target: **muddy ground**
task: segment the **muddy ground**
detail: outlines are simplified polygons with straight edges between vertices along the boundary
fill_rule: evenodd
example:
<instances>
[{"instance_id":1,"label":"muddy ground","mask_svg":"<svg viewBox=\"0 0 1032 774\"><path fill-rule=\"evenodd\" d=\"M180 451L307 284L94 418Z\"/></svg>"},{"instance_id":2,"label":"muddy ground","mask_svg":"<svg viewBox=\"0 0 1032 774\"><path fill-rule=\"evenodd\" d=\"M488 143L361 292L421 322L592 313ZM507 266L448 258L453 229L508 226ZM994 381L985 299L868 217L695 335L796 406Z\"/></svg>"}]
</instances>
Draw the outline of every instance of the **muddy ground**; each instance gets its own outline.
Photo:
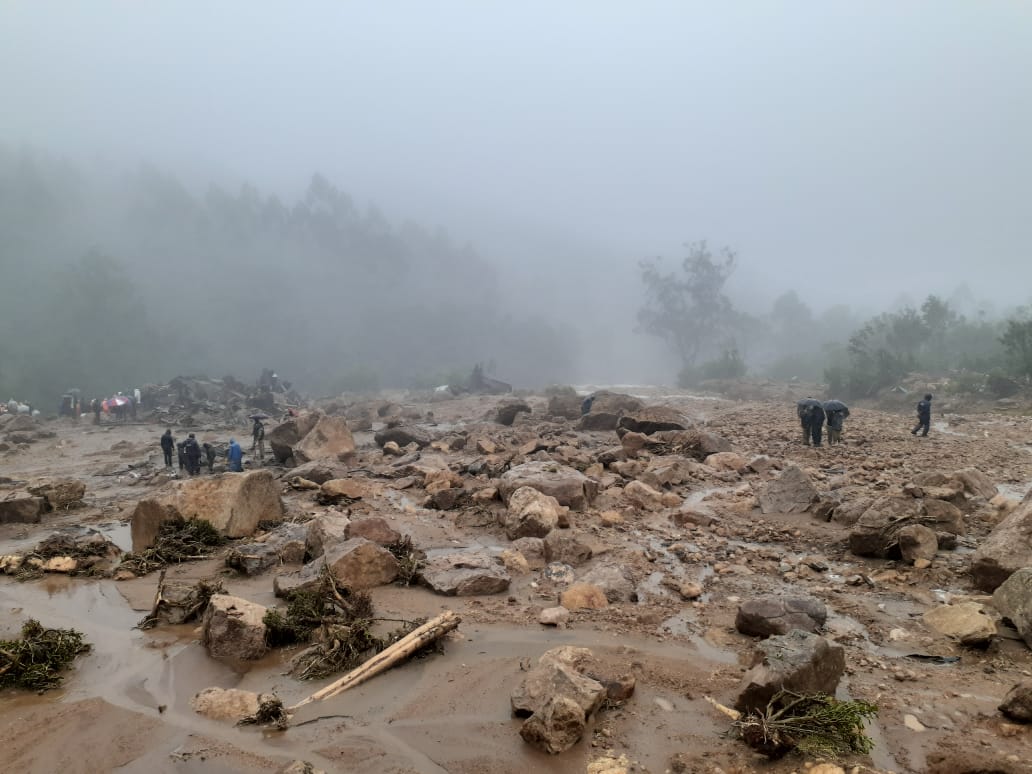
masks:
<instances>
[{"instance_id":1,"label":"muddy ground","mask_svg":"<svg viewBox=\"0 0 1032 774\"><path fill-rule=\"evenodd\" d=\"M298 758L331 772L585 772L588 762L605 752L627 755L635 771L790 772L810 763L797 755L770 763L724 733L728 722L705 702L706 695L731 705L755 644L733 627L739 601L770 591L797 590L820 597L831 611L826 634L846 649L847 674L839 693L878 704L874 754L838 763L868 770L901 772L1032 771L1032 729L1008 724L995 708L1011 685L1032 675L1032 652L1008 626L987 650L965 649L926 628L920 614L947 598L979 597L965 577L970 553L994 522L986 510L967 518L968 533L956 551L941 551L929 569L851 556L846 547L847 528L803 514L760 514L751 493L758 481L733 471L671 488L685 500L704 504L725 521L715 527L674 526L665 510L645 511L606 491L586 511L571 514L575 527L589 534L596 553L577 573L615 563L635 579L637 601L573 612L568 628L545 628L536 621L541 608L553 606L561 589L535 571L515 576L507 594L447 599L420 587L380 587L371 592L380 615L409 619L455 609L464 619L441 653L418 659L328 701L303 707L287 732L238 727L202 718L189 707L192 696L209 685L275 692L289 705L330 681L303 683L284 675L293 650L275 651L259 662L228 664L209 658L193 626L134 629L153 601L157 574L125 581L51 575L28 583L0 576L0 635L12 634L26 617L84 631L94 650L78 660L61 688L39 696L8 691L0 696L0 770L26 772L274 772ZM1032 420L996 414L936 416L929 438L911 437L912 416L855 408L841 446L814 449L801 446L792 402L743 402L629 388L652 403L672 405L726 438L745 459L761 454L806 468L822 491L833 486L844 499L896 489L919 473L979 467L1009 496L1020 499L1032 484ZM168 479L140 462L160 462L157 425L82 425L51 421L56 436L1 458L0 476L18 480L57 475L82 479L87 485L87 508L45 516L42 525L0 525L0 555L24 549L64 524L92 524L129 549L128 515L136 501ZM527 663L558 643L590 647L603 671L637 676L636 693L624 706L599 713L581 744L558 756L547 756L522 742L507 699ZM369 432L358 432L356 461L375 495L352 506L357 515L380 515L426 551L477 545L497 554L510 545L486 508L478 511L428 511L419 487L401 490L376 473L385 463ZM429 403L401 399L403 406L439 435L465 430L513 450L528 439L552 434L587 455L619 443L614 432L576 432L573 423L541 423L546 397L529 397L535 412L507 428L490 422L499 398L473 397ZM216 558L174 567L169 577L222 579L229 592L263 604L274 605L271 575L242 578ZM326 510L310 494L283 488L290 518L303 519ZM200 440L246 435L246 428L196 427ZM704 587L703 597L687 602L677 590L682 582L695 580ZM471 448L451 453L425 450L449 463L478 457ZM939 665L910 655L959 656L959 662ZM601 520L601 513L613 510L624 520ZM874 584L848 585L860 573Z\"/></svg>"}]
</instances>

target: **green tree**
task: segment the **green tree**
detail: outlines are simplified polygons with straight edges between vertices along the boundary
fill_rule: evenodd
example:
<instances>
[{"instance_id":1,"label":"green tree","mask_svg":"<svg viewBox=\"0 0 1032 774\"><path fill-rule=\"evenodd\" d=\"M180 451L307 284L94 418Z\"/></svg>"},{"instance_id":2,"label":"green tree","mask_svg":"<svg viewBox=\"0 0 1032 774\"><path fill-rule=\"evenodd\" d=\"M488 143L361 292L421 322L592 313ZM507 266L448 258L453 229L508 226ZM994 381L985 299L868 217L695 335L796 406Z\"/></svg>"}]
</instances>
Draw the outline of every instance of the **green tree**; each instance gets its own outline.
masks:
<instances>
[{"instance_id":1,"label":"green tree","mask_svg":"<svg viewBox=\"0 0 1032 774\"><path fill-rule=\"evenodd\" d=\"M664 271L661 259L645 260L640 263L641 277L645 289L646 303L637 313L641 331L660 337L668 342L679 358L683 369L691 370L702 356L720 351L733 349L733 343L727 340L741 320L723 290L736 265L736 254L726 247L714 256L705 241L690 244L679 271Z\"/></svg>"},{"instance_id":2,"label":"green tree","mask_svg":"<svg viewBox=\"0 0 1032 774\"><path fill-rule=\"evenodd\" d=\"M1032 319L1023 320L1013 318L1006 321L1006 328L999 340L1005 349L1010 360L1015 374L1026 379L1032 378Z\"/></svg>"}]
</instances>

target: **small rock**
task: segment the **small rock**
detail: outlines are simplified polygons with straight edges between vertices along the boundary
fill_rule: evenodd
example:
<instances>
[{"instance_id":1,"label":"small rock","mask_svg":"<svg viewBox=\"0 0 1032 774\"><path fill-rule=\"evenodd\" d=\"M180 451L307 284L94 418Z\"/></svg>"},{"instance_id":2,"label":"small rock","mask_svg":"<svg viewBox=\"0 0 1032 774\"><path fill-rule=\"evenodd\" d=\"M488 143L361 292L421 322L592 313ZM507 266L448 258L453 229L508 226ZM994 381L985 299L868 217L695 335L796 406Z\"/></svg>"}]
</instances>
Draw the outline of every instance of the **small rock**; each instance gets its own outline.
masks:
<instances>
[{"instance_id":1,"label":"small rock","mask_svg":"<svg viewBox=\"0 0 1032 774\"><path fill-rule=\"evenodd\" d=\"M1032 723L1032 681L1026 681L1015 685L1011 688L998 708L1006 717L1021 723Z\"/></svg>"},{"instance_id":2,"label":"small rock","mask_svg":"<svg viewBox=\"0 0 1032 774\"><path fill-rule=\"evenodd\" d=\"M926 728L918 719L917 717L911 714L904 714L904 723L905 727L915 732L924 732Z\"/></svg>"},{"instance_id":3,"label":"small rock","mask_svg":"<svg viewBox=\"0 0 1032 774\"><path fill-rule=\"evenodd\" d=\"M539 615L539 623L548 626L559 626L566 623L569 619L570 612L566 607L560 606L543 609Z\"/></svg>"},{"instance_id":4,"label":"small rock","mask_svg":"<svg viewBox=\"0 0 1032 774\"><path fill-rule=\"evenodd\" d=\"M225 689L218 687L210 687L196 694L191 701L191 706L195 712L215 720L228 720L236 722L246 716L255 714L259 707L259 694L251 691L235 689Z\"/></svg>"},{"instance_id":5,"label":"small rock","mask_svg":"<svg viewBox=\"0 0 1032 774\"><path fill-rule=\"evenodd\" d=\"M695 582L685 582L679 587L679 592L684 599L689 600L695 600L702 596L704 591L702 586Z\"/></svg>"},{"instance_id":6,"label":"small rock","mask_svg":"<svg viewBox=\"0 0 1032 774\"><path fill-rule=\"evenodd\" d=\"M612 701L626 701L633 695L636 685L636 678L629 674L605 683L607 698Z\"/></svg>"},{"instance_id":7,"label":"small rock","mask_svg":"<svg viewBox=\"0 0 1032 774\"><path fill-rule=\"evenodd\" d=\"M608 600L601 588L592 584L584 583L576 583L562 593L560 600L562 607L568 610L589 609L602 609L608 606Z\"/></svg>"},{"instance_id":8,"label":"small rock","mask_svg":"<svg viewBox=\"0 0 1032 774\"><path fill-rule=\"evenodd\" d=\"M794 629L810 632L817 632L827 620L827 611L824 603L814 597L801 595L782 597L773 594L745 601L739 608L735 623L737 630L744 634L765 637L773 635L783 635Z\"/></svg>"},{"instance_id":9,"label":"small rock","mask_svg":"<svg viewBox=\"0 0 1032 774\"><path fill-rule=\"evenodd\" d=\"M662 710L666 712L672 712L675 708L672 702L662 697L656 697L653 702Z\"/></svg>"}]
</instances>

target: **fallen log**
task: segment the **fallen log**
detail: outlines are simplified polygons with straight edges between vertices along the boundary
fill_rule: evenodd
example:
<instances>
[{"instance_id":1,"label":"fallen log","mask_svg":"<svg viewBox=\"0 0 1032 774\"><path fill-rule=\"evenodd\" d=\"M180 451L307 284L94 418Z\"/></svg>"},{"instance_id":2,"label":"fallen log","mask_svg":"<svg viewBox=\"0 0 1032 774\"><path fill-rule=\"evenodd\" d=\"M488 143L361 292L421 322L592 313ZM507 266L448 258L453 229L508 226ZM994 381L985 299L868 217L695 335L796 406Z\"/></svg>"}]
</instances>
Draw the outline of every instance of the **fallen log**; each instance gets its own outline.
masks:
<instances>
[{"instance_id":1,"label":"fallen log","mask_svg":"<svg viewBox=\"0 0 1032 774\"><path fill-rule=\"evenodd\" d=\"M303 699L288 709L293 711L313 701L320 701L337 695L394 666L457 627L462 619L452 611L446 611L440 615L424 624L393 645L370 658L364 663L336 681Z\"/></svg>"}]
</instances>

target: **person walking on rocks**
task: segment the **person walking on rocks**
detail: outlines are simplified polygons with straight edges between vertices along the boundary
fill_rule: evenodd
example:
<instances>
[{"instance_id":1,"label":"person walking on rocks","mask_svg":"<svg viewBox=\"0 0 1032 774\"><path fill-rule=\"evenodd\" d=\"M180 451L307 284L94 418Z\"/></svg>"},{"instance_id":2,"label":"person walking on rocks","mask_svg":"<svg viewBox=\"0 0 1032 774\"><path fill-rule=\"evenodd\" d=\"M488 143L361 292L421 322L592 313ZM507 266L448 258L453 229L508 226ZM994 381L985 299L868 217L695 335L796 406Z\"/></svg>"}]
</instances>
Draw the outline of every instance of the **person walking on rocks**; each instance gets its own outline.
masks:
<instances>
[{"instance_id":1,"label":"person walking on rocks","mask_svg":"<svg viewBox=\"0 0 1032 774\"><path fill-rule=\"evenodd\" d=\"M167 429L160 439L160 443L163 453L165 466L168 468L172 468L172 453L176 445L175 440L172 435L171 429Z\"/></svg>"},{"instance_id":2,"label":"person walking on rocks","mask_svg":"<svg viewBox=\"0 0 1032 774\"><path fill-rule=\"evenodd\" d=\"M257 449L257 456L260 462L264 460L264 444L265 428L260 418L255 417L253 421L252 432L252 441L251 454L254 455Z\"/></svg>"},{"instance_id":3,"label":"person walking on rocks","mask_svg":"<svg viewBox=\"0 0 1032 774\"><path fill-rule=\"evenodd\" d=\"M932 394L927 392L924 397L917 405L918 424L912 429L912 435L917 435L920 430L922 436L927 436L930 428Z\"/></svg>"},{"instance_id":4,"label":"person walking on rocks","mask_svg":"<svg viewBox=\"0 0 1032 774\"><path fill-rule=\"evenodd\" d=\"M809 396L797 402L797 412L801 425L804 445L821 447L822 432L825 419L825 412L821 402Z\"/></svg>"},{"instance_id":5,"label":"person walking on rocks","mask_svg":"<svg viewBox=\"0 0 1032 774\"><path fill-rule=\"evenodd\" d=\"M201 448L197 442L194 433L190 433L187 439L184 443L184 451L186 458L188 472L192 476L198 475L200 471Z\"/></svg>"},{"instance_id":6,"label":"person walking on rocks","mask_svg":"<svg viewBox=\"0 0 1032 774\"><path fill-rule=\"evenodd\" d=\"M229 472L243 472L242 463L242 459L243 453L241 448L235 439L231 439L227 453L228 467Z\"/></svg>"},{"instance_id":7,"label":"person walking on rocks","mask_svg":"<svg viewBox=\"0 0 1032 774\"><path fill-rule=\"evenodd\" d=\"M850 414L849 409L845 404L837 400L829 400L824 403L823 406L827 421L828 439L828 444L831 445L842 442L841 435L844 421Z\"/></svg>"}]
</instances>

